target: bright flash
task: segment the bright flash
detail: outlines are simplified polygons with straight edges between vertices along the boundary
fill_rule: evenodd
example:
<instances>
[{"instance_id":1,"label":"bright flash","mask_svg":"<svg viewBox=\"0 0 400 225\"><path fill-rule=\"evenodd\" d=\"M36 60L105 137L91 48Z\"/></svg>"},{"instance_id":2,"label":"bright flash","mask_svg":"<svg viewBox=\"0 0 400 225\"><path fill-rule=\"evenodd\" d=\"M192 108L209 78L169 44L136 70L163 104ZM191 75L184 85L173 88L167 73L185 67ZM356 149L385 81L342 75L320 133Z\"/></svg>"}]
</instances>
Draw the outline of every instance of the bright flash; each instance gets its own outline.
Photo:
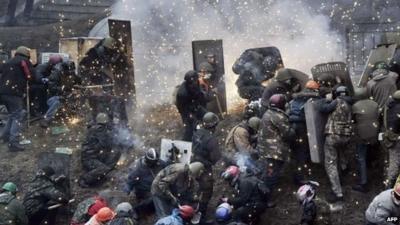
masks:
<instances>
[{"instance_id":1,"label":"bright flash","mask_svg":"<svg viewBox=\"0 0 400 225\"><path fill-rule=\"evenodd\" d=\"M73 125L74 125L80 122L80 119L78 118L71 118L70 120L70 124Z\"/></svg>"}]
</instances>

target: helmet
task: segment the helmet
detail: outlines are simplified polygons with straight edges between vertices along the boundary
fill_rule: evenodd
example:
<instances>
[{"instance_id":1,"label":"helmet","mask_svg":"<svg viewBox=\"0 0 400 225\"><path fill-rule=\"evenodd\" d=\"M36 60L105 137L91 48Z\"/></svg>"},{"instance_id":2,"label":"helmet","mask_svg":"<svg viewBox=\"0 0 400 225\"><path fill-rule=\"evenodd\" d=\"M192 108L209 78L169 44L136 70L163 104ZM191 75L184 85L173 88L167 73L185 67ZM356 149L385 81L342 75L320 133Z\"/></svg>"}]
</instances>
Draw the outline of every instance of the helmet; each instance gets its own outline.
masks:
<instances>
[{"instance_id":1,"label":"helmet","mask_svg":"<svg viewBox=\"0 0 400 225\"><path fill-rule=\"evenodd\" d=\"M189 219L193 217L195 212L195 211L192 206L186 205L182 205L184 206L179 206L179 212L180 216L184 219Z\"/></svg>"},{"instance_id":2,"label":"helmet","mask_svg":"<svg viewBox=\"0 0 400 225\"><path fill-rule=\"evenodd\" d=\"M393 96L391 97L396 100L400 100L400 90L396 90L398 91L394 92Z\"/></svg>"},{"instance_id":3,"label":"helmet","mask_svg":"<svg viewBox=\"0 0 400 225\"><path fill-rule=\"evenodd\" d=\"M296 194L298 201L302 203L306 201L307 202L308 202L314 198L315 194L315 190L313 186L309 184L304 184L306 185L302 185L298 190Z\"/></svg>"},{"instance_id":4,"label":"helmet","mask_svg":"<svg viewBox=\"0 0 400 225\"><path fill-rule=\"evenodd\" d=\"M292 78L292 77L289 70L285 68L282 68L278 70L275 76L275 78L278 82L279 81L283 82Z\"/></svg>"},{"instance_id":5,"label":"helmet","mask_svg":"<svg viewBox=\"0 0 400 225\"><path fill-rule=\"evenodd\" d=\"M99 124L107 124L109 122L109 118L107 114L103 113L98 113L100 114L97 114L96 118L96 122Z\"/></svg>"},{"instance_id":6,"label":"helmet","mask_svg":"<svg viewBox=\"0 0 400 225\"><path fill-rule=\"evenodd\" d=\"M132 205L130 203L126 202L121 202L123 203L118 204L116 208L116 210L115 208L117 214L123 212L128 213L132 211L133 209Z\"/></svg>"},{"instance_id":7,"label":"helmet","mask_svg":"<svg viewBox=\"0 0 400 225\"><path fill-rule=\"evenodd\" d=\"M346 86L340 86L336 88L336 93L338 96L341 95L348 95L348 90Z\"/></svg>"},{"instance_id":8,"label":"helmet","mask_svg":"<svg viewBox=\"0 0 400 225\"><path fill-rule=\"evenodd\" d=\"M248 121L248 126L255 131L258 131L260 124L261 121L260 118L256 117L251 117Z\"/></svg>"},{"instance_id":9,"label":"helmet","mask_svg":"<svg viewBox=\"0 0 400 225\"><path fill-rule=\"evenodd\" d=\"M375 62L374 69L381 69L388 70L389 68L389 67L386 62L381 61L376 63Z\"/></svg>"},{"instance_id":10,"label":"helmet","mask_svg":"<svg viewBox=\"0 0 400 225\"><path fill-rule=\"evenodd\" d=\"M51 65L55 65L62 62L63 60L63 58L58 54L54 54L49 57L49 62Z\"/></svg>"},{"instance_id":11,"label":"helmet","mask_svg":"<svg viewBox=\"0 0 400 225\"><path fill-rule=\"evenodd\" d=\"M205 168L203 164L200 162L194 162L190 164L189 167L190 172L192 175L193 176L197 178L197 177L201 177L200 176L203 172Z\"/></svg>"},{"instance_id":12,"label":"helmet","mask_svg":"<svg viewBox=\"0 0 400 225\"><path fill-rule=\"evenodd\" d=\"M158 155L155 149L154 148L150 148L146 151L145 156L145 160L147 164L153 164L157 162L158 160Z\"/></svg>"},{"instance_id":13,"label":"helmet","mask_svg":"<svg viewBox=\"0 0 400 225\"><path fill-rule=\"evenodd\" d=\"M114 218L115 217L115 213L109 208L108 207L104 207L99 210L95 216L95 219L100 222L106 222Z\"/></svg>"},{"instance_id":14,"label":"helmet","mask_svg":"<svg viewBox=\"0 0 400 225\"><path fill-rule=\"evenodd\" d=\"M16 193L18 191L17 187L14 183L10 182L5 183L2 187L2 190L8 191L12 193Z\"/></svg>"},{"instance_id":15,"label":"helmet","mask_svg":"<svg viewBox=\"0 0 400 225\"><path fill-rule=\"evenodd\" d=\"M204 63L201 63L199 67L199 71L207 71L205 72L211 73L215 72L214 68L211 64L207 62L202 62Z\"/></svg>"},{"instance_id":16,"label":"helmet","mask_svg":"<svg viewBox=\"0 0 400 225\"><path fill-rule=\"evenodd\" d=\"M283 110L285 108L286 100L284 95L280 94L275 94L271 96L269 100L269 104L271 107L275 107Z\"/></svg>"},{"instance_id":17,"label":"helmet","mask_svg":"<svg viewBox=\"0 0 400 225\"><path fill-rule=\"evenodd\" d=\"M53 168L49 166L47 166L42 168L41 167L42 174L45 176L50 177L55 174L55 172Z\"/></svg>"},{"instance_id":18,"label":"helmet","mask_svg":"<svg viewBox=\"0 0 400 225\"><path fill-rule=\"evenodd\" d=\"M215 217L218 222L224 222L230 220L232 211L232 208L230 204L226 203L221 203L217 208L215 213Z\"/></svg>"},{"instance_id":19,"label":"helmet","mask_svg":"<svg viewBox=\"0 0 400 225\"><path fill-rule=\"evenodd\" d=\"M392 194L392 198L393 202L397 205L400 205L400 184L398 183L394 186Z\"/></svg>"},{"instance_id":20,"label":"helmet","mask_svg":"<svg viewBox=\"0 0 400 225\"><path fill-rule=\"evenodd\" d=\"M193 70L188 71L185 75L184 78L185 81L191 83L198 80L199 78L199 76L197 72Z\"/></svg>"},{"instance_id":21,"label":"helmet","mask_svg":"<svg viewBox=\"0 0 400 225\"><path fill-rule=\"evenodd\" d=\"M215 127L219 123L219 119L217 115L216 114L211 112L207 112L203 117L202 122L203 120L203 124L205 128L211 128Z\"/></svg>"},{"instance_id":22,"label":"helmet","mask_svg":"<svg viewBox=\"0 0 400 225\"><path fill-rule=\"evenodd\" d=\"M316 81L312 80L311 80L307 82L305 86L307 89L315 90L319 89L319 85Z\"/></svg>"},{"instance_id":23,"label":"helmet","mask_svg":"<svg viewBox=\"0 0 400 225\"><path fill-rule=\"evenodd\" d=\"M222 178L226 180L232 180L237 178L238 176L239 178L240 171L238 166L229 166L221 175Z\"/></svg>"},{"instance_id":24,"label":"helmet","mask_svg":"<svg viewBox=\"0 0 400 225\"><path fill-rule=\"evenodd\" d=\"M15 54L24 55L22 56L30 57L30 49L24 46L19 46L16 50Z\"/></svg>"},{"instance_id":25,"label":"helmet","mask_svg":"<svg viewBox=\"0 0 400 225\"><path fill-rule=\"evenodd\" d=\"M368 97L367 90L366 88L356 88L354 91L354 97L358 100L366 99Z\"/></svg>"},{"instance_id":26,"label":"helmet","mask_svg":"<svg viewBox=\"0 0 400 225\"><path fill-rule=\"evenodd\" d=\"M116 40L114 38L108 37L104 39L102 45L103 46L106 48L110 49L114 49L116 46Z\"/></svg>"}]
</instances>

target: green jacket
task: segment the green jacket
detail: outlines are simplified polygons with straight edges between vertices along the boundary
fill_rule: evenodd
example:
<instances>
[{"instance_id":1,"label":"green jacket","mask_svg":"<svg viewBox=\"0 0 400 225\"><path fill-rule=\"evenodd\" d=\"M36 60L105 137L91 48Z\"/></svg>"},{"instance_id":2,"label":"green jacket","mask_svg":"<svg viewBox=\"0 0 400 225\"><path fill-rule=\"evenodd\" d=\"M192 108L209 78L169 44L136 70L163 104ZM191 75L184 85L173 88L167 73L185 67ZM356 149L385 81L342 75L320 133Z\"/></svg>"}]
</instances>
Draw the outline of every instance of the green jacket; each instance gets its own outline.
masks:
<instances>
[{"instance_id":1,"label":"green jacket","mask_svg":"<svg viewBox=\"0 0 400 225\"><path fill-rule=\"evenodd\" d=\"M15 196L8 192L5 192L0 194L0 225L27 225L28 223L28 219L25 213L25 209L21 203Z\"/></svg>"}]
</instances>

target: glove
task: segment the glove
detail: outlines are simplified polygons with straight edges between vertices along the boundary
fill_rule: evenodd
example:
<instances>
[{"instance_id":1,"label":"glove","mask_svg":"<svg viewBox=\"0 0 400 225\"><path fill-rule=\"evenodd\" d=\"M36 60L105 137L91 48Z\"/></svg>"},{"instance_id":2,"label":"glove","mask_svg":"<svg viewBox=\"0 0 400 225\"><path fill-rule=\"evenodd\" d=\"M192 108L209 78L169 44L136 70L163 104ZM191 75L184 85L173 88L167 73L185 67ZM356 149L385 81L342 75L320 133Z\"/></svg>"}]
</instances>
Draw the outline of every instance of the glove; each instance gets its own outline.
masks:
<instances>
[{"instance_id":1,"label":"glove","mask_svg":"<svg viewBox=\"0 0 400 225\"><path fill-rule=\"evenodd\" d=\"M330 92L329 94L325 94L327 95L325 96L328 101L332 101L333 100L333 96Z\"/></svg>"},{"instance_id":2,"label":"glove","mask_svg":"<svg viewBox=\"0 0 400 225\"><path fill-rule=\"evenodd\" d=\"M45 84L49 82L49 79L47 78L43 78L41 79L43 84Z\"/></svg>"}]
</instances>

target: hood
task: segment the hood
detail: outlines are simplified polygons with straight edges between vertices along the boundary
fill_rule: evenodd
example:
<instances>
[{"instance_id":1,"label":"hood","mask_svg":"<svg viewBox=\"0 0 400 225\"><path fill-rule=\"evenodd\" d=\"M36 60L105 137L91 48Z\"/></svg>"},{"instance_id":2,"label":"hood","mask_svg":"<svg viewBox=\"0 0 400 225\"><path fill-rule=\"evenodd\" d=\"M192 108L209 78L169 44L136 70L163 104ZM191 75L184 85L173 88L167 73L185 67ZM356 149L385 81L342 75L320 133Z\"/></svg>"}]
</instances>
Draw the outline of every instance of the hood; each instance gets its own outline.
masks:
<instances>
[{"instance_id":1,"label":"hood","mask_svg":"<svg viewBox=\"0 0 400 225\"><path fill-rule=\"evenodd\" d=\"M382 80L386 78L389 72L388 70L382 69L379 69L375 70L372 74L372 80L377 81L378 81Z\"/></svg>"},{"instance_id":2,"label":"hood","mask_svg":"<svg viewBox=\"0 0 400 225\"><path fill-rule=\"evenodd\" d=\"M0 196L0 204L7 204L13 200L16 197L7 192L3 193L1 193Z\"/></svg>"}]
</instances>

